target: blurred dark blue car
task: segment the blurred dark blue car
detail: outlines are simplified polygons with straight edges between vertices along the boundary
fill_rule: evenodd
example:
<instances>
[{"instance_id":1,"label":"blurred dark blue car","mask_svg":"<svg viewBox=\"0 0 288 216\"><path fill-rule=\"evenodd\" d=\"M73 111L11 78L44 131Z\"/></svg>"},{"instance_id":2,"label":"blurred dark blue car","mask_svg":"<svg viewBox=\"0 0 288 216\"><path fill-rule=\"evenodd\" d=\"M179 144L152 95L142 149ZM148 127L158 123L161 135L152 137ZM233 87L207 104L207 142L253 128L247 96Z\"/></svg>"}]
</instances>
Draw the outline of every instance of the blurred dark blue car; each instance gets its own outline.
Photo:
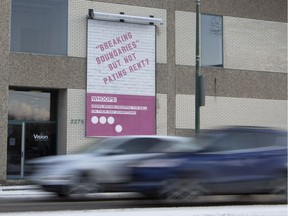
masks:
<instances>
[{"instance_id":1,"label":"blurred dark blue car","mask_svg":"<svg viewBox=\"0 0 288 216\"><path fill-rule=\"evenodd\" d=\"M129 191L139 192L150 197L172 200L188 201L193 199L198 196L204 195L275 194L281 194L285 199L287 195L287 131L266 128L252 127L232 127L213 130L200 135L196 143L191 143L191 145L200 145L203 147L196 152L187 152L169 153L162 156L139 161L131 165L132 169L132 182L128 184Z\"/></svg>"}]
</instances>

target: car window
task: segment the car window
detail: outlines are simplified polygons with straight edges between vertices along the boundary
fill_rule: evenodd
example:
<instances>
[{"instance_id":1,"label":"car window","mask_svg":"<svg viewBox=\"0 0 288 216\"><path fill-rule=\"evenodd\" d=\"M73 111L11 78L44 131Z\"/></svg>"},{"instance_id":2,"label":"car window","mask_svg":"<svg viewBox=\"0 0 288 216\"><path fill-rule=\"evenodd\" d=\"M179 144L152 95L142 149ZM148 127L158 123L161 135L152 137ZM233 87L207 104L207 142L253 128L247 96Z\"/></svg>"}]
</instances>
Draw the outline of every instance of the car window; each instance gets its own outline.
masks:
<instances>
[{"instance_id":1,"label":"car window","mask_svg":"<svg viewBox=\"0 0 288 216\"><path fill-rule=\"evenodd\" d=\"M98 155L104 155L111 152L111 151L115 149L120 145L126 142L129 139L122 137L118 137L120 138L107 138L100 142L101 143L95 144L94 144L90 146L83 151L85 153L92 153Z\"/></svg>"},{"instance_id":2,"label":"car window","mask_svg":"<svg viewBox=\"0 0 288 216\"><path fill-rule=\"evenodd\" d=\"M224 135L219 138L215 138L215 140L213 140L211 145L208 149L208 151L216 152L217 151L229 151L239 149L239 143L241 147L241 143L243 148L246 148L243 146L243 142L244 143L248 142L245 140L248 139L244 136L240 136L237 134L231 134L227 135Z\"/></svg>"},{"instance_id":3,"label":"car window","mask_svg":"<svg viewBox=\"0 0 288 216\"><path fill-rule=\"evenodd\" d=\"M275 135L274 135L270 133L248 132L234 132L221 136L220 138L216 138L211 144L207 150L210 151L229 151L234 150L251 149L265 147L273 145L275 141Z\"/></svg>"},{"instance_id":4,"label":"car window","mask_svg":"<svg viewBox=\"0 0 288 216\"><path fill-rule=\"evenodd\" d=\"M134 138L132 139L127 141L123 143L117 147L121 152L123 154L137 154L150 152L148 151L153 148L162 141L160 140L162 139L152 138Z\"/></svg>"},{"instance_id":5,"label":"car window","mask_svg":"<svg viewBox=\"0 0 288 216\"><path fill-rule=\"evenodd\" d=\"M251 148L257 148L266 147L274 145L275 140L276 138L275 134L271 133L254 133L256 134L252 134L251 144Z\"/></svg>"},{"instance_id":6,"label":"car window","mask_svg":"<svg viewBox=\"0 0 288 216\"><path fill-rule=\"evenodd\" d=\"M172 140L164 141L158 144L155 148L151 149L151 151L156 152L178 152L193 152L201 150L204 146L202 146L200 142L197 142L197 140L190 138L192 139L178 140Z\"/></svg>"},{"instance_id":7,"label":"car window","mask_svg":"<svg viewBox=\"0 0 288 216\"><path fill-rule=\"evenodd\" d=\"M279 136L278 136L275 141L275 145L280 146L286 146L287 148L287 134Z\"/></svg>"},{"instance_id":8,"label":"car window","mask_svg":"<svg viewBox=\"0 0 288 216\"><path fill-rule=\"evenodd\" d=\"M118 137L116 138L107 138L102 141L98 144L91 146L82 152L88 153L92 153L96 155L110 155L131 154L150 153L154 153L165 152L165 150L171 147L176 150L177 148L182 149L186 149L195 148L192 146L183 143L191 140L189 139L169 139L153 137ZM173 151L172 149L169 151Z\"/></svg>"}]
</instances>

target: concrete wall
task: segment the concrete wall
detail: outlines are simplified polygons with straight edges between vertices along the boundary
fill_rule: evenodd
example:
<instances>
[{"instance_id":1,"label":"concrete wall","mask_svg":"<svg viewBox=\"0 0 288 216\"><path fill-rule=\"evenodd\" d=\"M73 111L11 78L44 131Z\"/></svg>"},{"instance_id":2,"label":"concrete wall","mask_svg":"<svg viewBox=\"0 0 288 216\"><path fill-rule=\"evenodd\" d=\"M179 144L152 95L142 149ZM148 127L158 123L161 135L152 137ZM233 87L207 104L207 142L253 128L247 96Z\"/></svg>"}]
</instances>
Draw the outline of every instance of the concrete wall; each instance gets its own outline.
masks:
<instances>
[{"instance_id":1,"label":"concrete wall","mask_svg":"<svg viewBox=\"0 0 288 216\"><path fill-rule=\"evenodd\" d=\"M8 108L8 93L9 65L9 31L7 31L9 27L9 16L10 10L9 6L10 1L4 0L0 2L0 180L6 178L7 154L7 142Z\"/></svg>"},{"instance_id":2,"label":"concrete wall","mask_svg":"<svg viewBox=\"0 0 288 216\"><path fill-rule=\"evenodd\" d=\"M84 137L85 126L71 123L71 119L84 119L85 107L84 102L86 83L86 17L90 8L97 11L114 13L125 12L125 14L147 16L151 15L162 18L166 24L157 27L157 54L156 77L157 109L157 134L172 134L193 135L194 84L195 60L195 46L193 33L195 28L195 2L190 0L77 0L69 0L68 52L68 56L53 56L23 53L10 53L10 6L11 0L0 0L0 103L0 180L6 178L8 106L8 87L20 87L42 89L58 89L59 93L58 122L58 154L64 154L72 152L97 140ZM201 126L206 127L221 124L255 124L275 126L284 124L287 117L287 72L287 0L272 1L260 0L201 0L201 13L224 15L224 68L202 68L200 72L206 75L206 92L208 96L206 106L201 108ZM243 118L233 116L233 111Z\"/></svg>"},{"instance_id":3,"label":"concrete wall","mask_svg":"<svg viewBox=\"0 0 288 216\"><path fill-rule=\"evenodd\" d=\"M287 73L287 23L280 22L276 22L224 16L223 19L223 42L224 68L240 70L247 70L273 72ZM196 14L192 12L176 11L175 16L176 48L175 50L176 60L176 64L181 65L186 65L195 66L195 24Z\"/></svg>"}]
</instances>

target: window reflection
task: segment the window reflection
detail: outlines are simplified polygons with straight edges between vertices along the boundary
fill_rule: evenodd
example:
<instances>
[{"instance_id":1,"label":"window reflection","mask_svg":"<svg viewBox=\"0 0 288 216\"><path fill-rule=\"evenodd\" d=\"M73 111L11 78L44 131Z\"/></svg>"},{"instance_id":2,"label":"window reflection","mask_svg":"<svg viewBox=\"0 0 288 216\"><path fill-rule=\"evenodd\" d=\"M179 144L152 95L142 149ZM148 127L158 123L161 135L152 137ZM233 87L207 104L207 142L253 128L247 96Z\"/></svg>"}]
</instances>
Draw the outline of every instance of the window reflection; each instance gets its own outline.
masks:
<instances>
[{"instance_id":1,"label":"window reflection","mask_svg":"<svg viewBox=\"0 0 288 216\"><path fill-rule=\"evenodd\" d=\"M12 0L11 30L11 51L21 52L40 53L46 54L67 55L67 40L68 6L68 0Z\"/></svg>"},{"instance_id":2,"label":"window reflection","mask_svg":"<svg viewBox=\"0 0 288 216\"><path fill-rule=\"evenodd\" d=\"M50 119L50 97L51 97L50 93L43 92L23 91L16 91L10 90L9 93L9 105L8 116L9 120L20 120L43 121L49 121Z\"/></svg>"},{"instance_id":3,"label":"window reflection","mask_svg":"<svg viewBox=\"0 0 288 216\"><path fill-rule=\"evenodd\" d=\"M202 66L222 67L223 65L223 47L222 43L223 43L222 39L223 31L223 20L222 16L207 15L203 14L202 13L201 20L201 37L202 59Z\"/></svg>"}]
</instances>

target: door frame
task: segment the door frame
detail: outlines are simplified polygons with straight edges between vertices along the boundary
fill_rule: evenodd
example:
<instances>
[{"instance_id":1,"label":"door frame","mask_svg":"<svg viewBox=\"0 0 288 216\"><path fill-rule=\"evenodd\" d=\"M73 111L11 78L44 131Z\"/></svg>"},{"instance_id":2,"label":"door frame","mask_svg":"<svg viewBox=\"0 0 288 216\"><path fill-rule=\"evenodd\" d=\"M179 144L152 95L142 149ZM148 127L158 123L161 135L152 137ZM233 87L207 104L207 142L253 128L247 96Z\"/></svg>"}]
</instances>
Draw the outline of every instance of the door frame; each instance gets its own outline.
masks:
<instances>
[{"instance_id":1,"label":"door frame","mask_svg":"<svg viewBox=\"0 0 288 216\"><path fill-rule=\"evenodd\" d=\"M57 122L48 121L50 122L36 121L25 121L9 120L8 123L8 128L11 124L12 126L14 125L21 126L21 139L20 162L20 175L7 175L7 178L12 179L16 179L21 178L22 180L25 176L25 148L27 147L25 142L26 138L26 125L29 124L38 124L36 123L43 124L47 124L47 125L51 124L55 124ZM56 148L57 146L57 140L54 141L56 141L55 145ZM55 133L57 134L57 125ZM9 140L8 142L7 140L7 146L8 144ZM7 149L7 153L8 155L8 151ZM6 172L7 174L7 169ZM8 138L8 135L7 136Z\"/></svg>"},{"instance_id":2,"label":"door frame","mask_svg":"<svg viewBox=\"0 0 288 216\"><path fill-rule=\"evenodd\" d=\"M24 171L25 153L25 123L23 120L22 122L18 121L9 121L8 124L8 128L10 125L15 126L21 126L21 140L20 157L20 175L9 175L7 174L7 177L12 179L19 178L24 178ZM7 146L9 141L9 139L7 142ZM7 155L8 153L8 148L7 150ZM6 172L7 173L7 169Z\"/></svg>"}]
</instances>

